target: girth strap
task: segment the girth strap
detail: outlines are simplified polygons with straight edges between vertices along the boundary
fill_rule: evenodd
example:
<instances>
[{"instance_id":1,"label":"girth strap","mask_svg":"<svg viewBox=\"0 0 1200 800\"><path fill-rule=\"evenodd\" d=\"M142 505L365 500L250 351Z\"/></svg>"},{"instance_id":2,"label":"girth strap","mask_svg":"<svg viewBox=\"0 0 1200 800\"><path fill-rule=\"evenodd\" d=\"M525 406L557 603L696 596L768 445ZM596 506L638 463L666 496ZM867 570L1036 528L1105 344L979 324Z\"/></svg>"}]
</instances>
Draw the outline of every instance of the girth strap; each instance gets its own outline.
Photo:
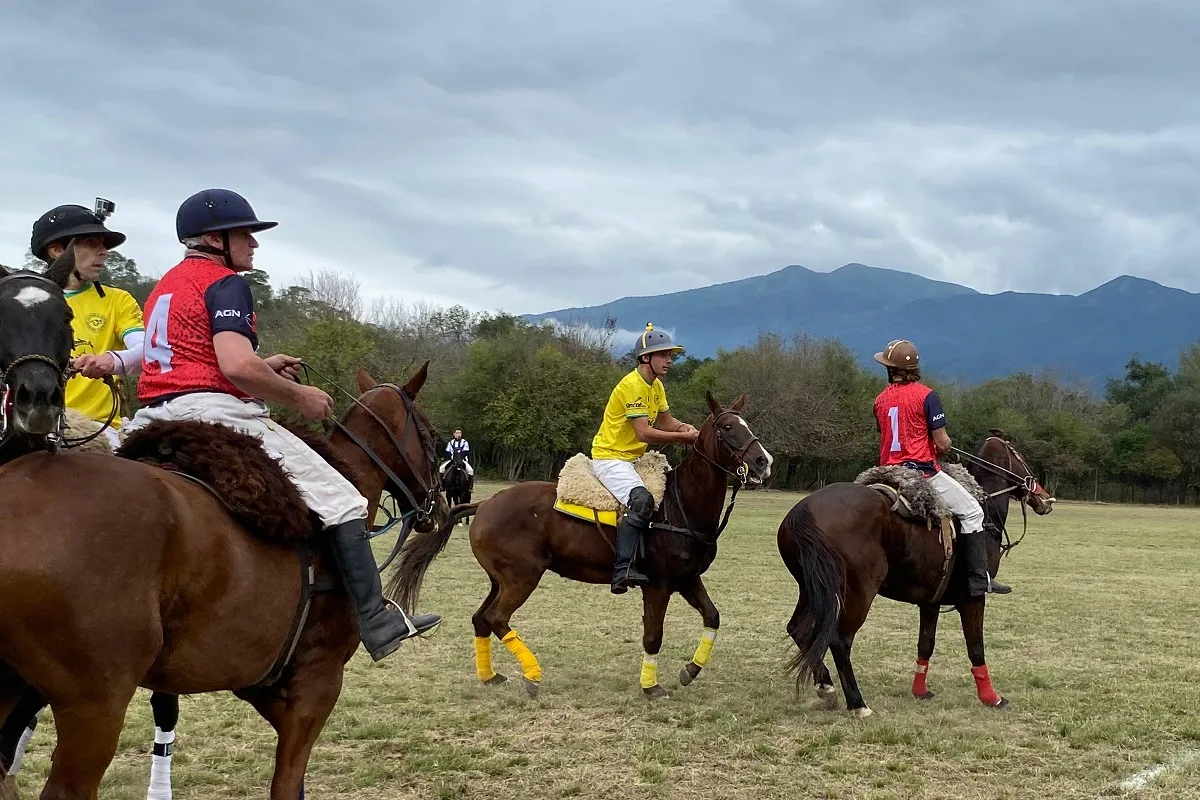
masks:
<instances>
[{"instance_id":1,"label":"girth strap","mask_svg":"<svg viewBox=\"0 0 1200 800\"><path fill-rule=\"evenodd\" d=\"M308 545L302 543L299 548L299 558L301 570L301 590L297 611L283 649L272 666L251 688L268 688L279 680L290 661L298 644L311 608L312 596L315 584L315 569L311 561L311 555Z\"/></svg>"}]
</instances>

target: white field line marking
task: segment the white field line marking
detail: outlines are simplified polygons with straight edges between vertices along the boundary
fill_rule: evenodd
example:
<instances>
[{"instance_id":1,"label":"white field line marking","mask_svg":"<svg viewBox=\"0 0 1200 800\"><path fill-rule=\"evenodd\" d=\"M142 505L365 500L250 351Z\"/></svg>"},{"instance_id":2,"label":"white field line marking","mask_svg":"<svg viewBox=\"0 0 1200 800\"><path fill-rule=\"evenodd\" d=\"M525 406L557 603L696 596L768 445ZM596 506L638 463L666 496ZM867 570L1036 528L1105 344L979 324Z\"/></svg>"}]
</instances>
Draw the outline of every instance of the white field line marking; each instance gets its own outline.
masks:
<instances>
[{"instance_id":1,"label":"white field line marking","mask_svg":"<svg viewBox=\"0 0 1200 800\"><path fill-rule=\"evenodd\" d=\"M1186 750L1165 762L1146 769L1132 775L1120 784L1121 789L1127 791L1135 791L1143 789L1151 782L1164 773L1180 768L1200 758L1200 750Z\"/></svg>"}]
</instances>

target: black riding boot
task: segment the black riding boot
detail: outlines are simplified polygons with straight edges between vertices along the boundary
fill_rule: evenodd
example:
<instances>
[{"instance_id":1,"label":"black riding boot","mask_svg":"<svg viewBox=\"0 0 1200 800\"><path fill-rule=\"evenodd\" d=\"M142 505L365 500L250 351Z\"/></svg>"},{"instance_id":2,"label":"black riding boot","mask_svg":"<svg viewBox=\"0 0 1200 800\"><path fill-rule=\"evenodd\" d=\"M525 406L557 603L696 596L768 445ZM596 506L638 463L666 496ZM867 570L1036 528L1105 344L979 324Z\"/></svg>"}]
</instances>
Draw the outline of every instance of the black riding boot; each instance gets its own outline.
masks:
<instances>
[{"instance_id":1,"label":"black riding boot","mask_svg":"<svg viewBox=\"0 0 1200 800\"><path fill-rule=\"evenodd\" d=\"M404 639L424 633L438 624L442 619L434 614L420 614L411 618L393 604L385 604L377 565L369 544L365 520L354 520L330 528L337 562L347 591L355 608L361 641L373 660L378 661L395 651Z\"/></svg>"},{"instance_id":2,"label":"black riding boot","mask_svg":"<svg viewBox=\"0 0 1200 800\"><path fill-rule=\"evenodd\" d=\"M992 580L988 569L987 546L987 531L966 534L960 534L958 538L960 552L964 558L965 566L967 570L968 592L969 596L980 596L987 593L1006 594L1012 592L1011 587Z\"/></svg>"},{"instance_id":3,"label":"black riding boot","mask_svg":"<svg viewBox=\"0 0 1200 800\"><path fill-rule=\"evenodd\" d=\"M633 566L634 555L647 526L641 518L632 513L627 513L620 523L616 537L614 567L610 590L614 594L624 594L630 586L643 586L649 583L647 576L635 570Z\"/></svg>"}]
</instances>

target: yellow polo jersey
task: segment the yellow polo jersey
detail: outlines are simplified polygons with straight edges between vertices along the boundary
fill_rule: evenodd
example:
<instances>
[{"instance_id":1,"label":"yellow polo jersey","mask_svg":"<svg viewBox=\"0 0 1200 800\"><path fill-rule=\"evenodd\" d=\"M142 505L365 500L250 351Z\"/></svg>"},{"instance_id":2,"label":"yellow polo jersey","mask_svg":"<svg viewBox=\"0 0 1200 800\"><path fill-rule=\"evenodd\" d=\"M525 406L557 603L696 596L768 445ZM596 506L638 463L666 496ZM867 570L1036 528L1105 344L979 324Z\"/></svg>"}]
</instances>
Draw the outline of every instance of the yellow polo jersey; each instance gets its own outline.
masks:
<instances>
[{"instance_id":1,"label":"yellow polo jersey","mask_svg":"<svg viewBox=\"0 0 1200 800\"><path fill-rule=\"evenodd\" d=\"M89 283L85 289L65 292L67 301L74 313L73 325L74 337L73 358L85 355L97 355L114 350L125 350L124 338L128 333L144 330L142 311L133 296L121 289L105 286L103 298L97 291L94 283ZM103 381L76 375L68 381L65 391L66 406L100 422L104 422L112 411L113 394ZM119 417L113 420L113 427L120 427Z\"/></svg>"},{"instance_id":2,"label":"yellow polo jersey","mask_svg":"<svg viewBox=\"0 0 1200 800\"><path fill-rule=\"evenodd\" d=\"M639 417L646 417L652 427L659 413L669 410L664 384L657 378L649 385L635 368L619 382L612 392L605 408L602 423L592 442L592 459L634 461L646 452L647 444L638 440L630 420Z\"/></svg>"}]
</instances>

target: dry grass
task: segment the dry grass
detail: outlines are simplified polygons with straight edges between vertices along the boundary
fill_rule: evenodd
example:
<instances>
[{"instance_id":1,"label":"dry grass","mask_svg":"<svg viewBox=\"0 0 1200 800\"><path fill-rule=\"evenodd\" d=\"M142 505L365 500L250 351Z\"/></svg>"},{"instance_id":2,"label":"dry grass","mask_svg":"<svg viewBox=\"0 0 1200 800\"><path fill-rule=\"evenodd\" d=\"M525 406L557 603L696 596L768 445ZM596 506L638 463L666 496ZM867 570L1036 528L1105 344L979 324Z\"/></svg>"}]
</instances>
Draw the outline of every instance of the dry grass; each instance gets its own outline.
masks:
<instances>
[{"instance_id":1,"label":"dry grass","mask_svg":"<svg viewBox=\"0 0 1200 800\"><path fill-rule=\"evenodd\" d=\"M673 676L690 657L701 628L698 616L677 597L670 608L659 672L674 698L650 706L639 691L641 598L549 577L513 621L546 671L540 699L527 700L517 680L497 689L480 686L473 673L470 616L488 588L461 531L431 569L422 602L447 619L439 634L376 665L360 651L351 664L343 696L313 754L306 783L312 797L465 798L551 797L792 798L1057 798L1120 796L1123 778L1200 745L1199 640L1197 510L1063 504L1046 519L1031 519L1031 534L1002 567L1015 592L988 604L988 656L996 688L1014 703L1010 712L994 712L977 703L956 615L945 615L930 682L939 697L926 705L909 696L917 627L917 609L880 599L854 649L860 684L876 716L857 722L840 710L824 710L807 687L798 698L781 669L788 651L783 629L795 602L795 585L780 563L774 539L777 526L797 494L744 493L706 583L724 618L711 665L694 685L678 690ZM184 698L175 765L177 798L264 797L272 765L273 735L253 711L227 694ZM152 728L146 693L138 693L103 793L107 798L144 798ZM1200 760L1158 776L1136 797L1200 798ZM53 740L48 718L36 734L22 779L28 797L43 781ZM520 675L506 649L494 644L495 667L510 676Z\"/></svg>"}]
</instances>

